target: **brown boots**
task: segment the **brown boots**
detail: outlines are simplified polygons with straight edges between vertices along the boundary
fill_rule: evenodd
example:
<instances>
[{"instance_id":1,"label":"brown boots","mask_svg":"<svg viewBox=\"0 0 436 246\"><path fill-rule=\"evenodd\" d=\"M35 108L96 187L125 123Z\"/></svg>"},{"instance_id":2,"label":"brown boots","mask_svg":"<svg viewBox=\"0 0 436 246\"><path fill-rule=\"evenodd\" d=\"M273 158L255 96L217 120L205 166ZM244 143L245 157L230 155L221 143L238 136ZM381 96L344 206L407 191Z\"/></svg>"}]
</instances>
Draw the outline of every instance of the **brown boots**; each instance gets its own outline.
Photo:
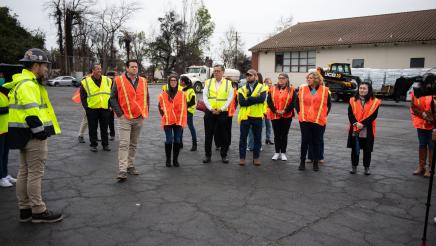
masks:
<instances>
[{"instance_id":1,"label":"brown boots","mask_svg":"<svg viewBox=\"0 0 436 246\"><path fill-rule=\"evenodd\" d=\"M429 177L430 175L430 171L431 167L432 159L433 154L432 149L428 149L426 148L424 149L419 149L419 162L418 166L414 172L413 171L413 175L424 175L424 177ZM428 161L429 165L428 169L426 169L427 157L427 150L428 152Z\"/></svg>"},{"instance_id":2,"label":"brown boots","mask_svg":"<svg viewBox=\"0 0 436 246\"><path fill-rule=\"evenodd\" d=\"M423 175L426 171L425 164L426 166L427 152L427 148L423 149L419 149L419 161L418 166L414 172L413 171L413 175Z\"/></svg>"},{"instance_id":3,"label":"brown boots","mask_svg":"<svg viewBox=\"0 0 436 246\"><path fill-rule=\"evenodd\" d=\"M428 149L428 168L425 170L424 177L429 177L432 175L430 174L431 168L433 155L433 151L432 149Z\"/></svg>"}]
</instances>

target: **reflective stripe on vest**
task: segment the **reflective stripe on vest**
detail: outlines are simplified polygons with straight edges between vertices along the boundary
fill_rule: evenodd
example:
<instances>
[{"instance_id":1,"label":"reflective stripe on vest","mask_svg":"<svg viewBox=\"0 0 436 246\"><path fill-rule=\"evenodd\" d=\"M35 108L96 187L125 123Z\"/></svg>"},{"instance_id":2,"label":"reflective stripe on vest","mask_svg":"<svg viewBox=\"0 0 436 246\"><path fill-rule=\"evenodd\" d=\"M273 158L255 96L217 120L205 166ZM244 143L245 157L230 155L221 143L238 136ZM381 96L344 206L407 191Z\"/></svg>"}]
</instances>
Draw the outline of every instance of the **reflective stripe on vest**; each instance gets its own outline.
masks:
<instances>
[{"instance_id":1,"label":"reflective stripe on vest","mask_svg":"<svg viewBox=\"0 0 436 246\"><path fill-rule=\"evenodd\" d=\"M256 104L249 106L240 106L240 109L238 115L238 121L239 123L244 120L247 120L249 116L250 117L263 118L264 116L264 104L262 103L258 103L260 104ZM265 85L258 83L250 96L252 97L256 97L260 95L262 93L266 91ZM238 94L242 94L247 100L248 96L248 91L247 86L242 87L238 90Z\"/></svg>"},{"instance_id":2,"label":"reflective stripe on vest","mask_svg":"<svg viewBox=\"0 0 436 246\"><path fill-rule=\"evenodd\" d=\"M419 98L415 98L413 91L410 93L411 97L411 103L419 110L421 114L417 115L413 112L412 107L412 105L410 109L412 122L414 127L418 129L430 130L434 128L434 124L425 120L422 116L422 112L427 112L431 111L431 103L434 97L430 96L423 96Z\"/></svg>"},{"instance_id":3,"label":"reflective stripe on vest","mask_svg":"<svg viewBox=\"0 0 436 246\"><path fill-rule=\"evenodd\" d=\"M173 99L169 99L169 96L167 92L162 92L159 96L159 103L163 114L161 122L162 126L163 127L167 125L179 125L185 127L187 122L187 118L186 99L185 95L182 91L178 91L176 95L175 95Z\"/></svg>"},{"instance_id":4,"label":"reflective stripe on vest","mask_svg":"<svg viewBox=\"0 0 436 246\"><path fill-rule=\"evenodd\" d=\"M195 90L194 92L193 88L189 88L185 93L186 93L186 98L187 100L185 101L189 102L193 99L192 98L196 97ZM196 100L194 100L195 104L191 106L187 109L189 113L194 114L196 107Z\"/></svg>"},{"instance_id":5,"label":"reflective stripe on vest","mask_svg":"<svg viewBox=\"0 0 436 246\"><path fill-rule=\"evenodd\" d=\"M138 77L138 84L136 90L130 82L125 75L123 75L116 77L115 81L117 88L119 92L118 97L118 102L124 114L127 119L132 119L137 118L141 116L144 118L148 117L147 89L147 82L143 77Z\"/></svg>"},{"instance_id":6,"label":"reflective stripe on vest","mask_svg":"<svg viewBox=\"0 0 436 246\"><path fill-rule=\"evenodd\" d=\"M274 86L271 90L271 98L274 105L277 111L280 110L285 110L289 105L292 101L292 100L294 93L294 88L293 86L286 88L287 93L286 94L286 98L283 104L283 97L278 87ZM273 120L283 118L290 118L294 115L292 111L282 115L276 114L274 113L270 110L268 110L268 115L271 120ZM275 93L279 93L278 95Z\"/></svg>"},{"instance_id":7,"label":"reflective stripe on vest","mask_svg":"<svg viewBox=\"0 0 436 246\"><path fill-rule=\"evenodd\" d=\"M216 79L214 78L210 80L207 80L208 86L208 99L209 103L213 109L217 110L222 108L227 100L229 91L232 86L227 79L223 79L222 78L220 87L219 87L217 91L216 87L215 82L216 84ZM225 82L225 86L223 89L223 82Z\"/></svg>"},{"instance_id":8,"label":"reflective stripe on vest","mask_svg":"<svg viewBox=\"0 0 436 246\"><path fill-rule=\"evenodd\" d=\"M233 98L228 108L228 115L229 117L233 117L236 111L237 103L237 92L236 88L233 88L234 93L233 94Z\"/></svg>"},{"instance_id":9,"label":"reflective stripe on vest","mask_svg":"<svg viewBox=\"0 0 436 246\"><path fill-rule=\"evenodd\" d=\"M45 88L37 82L29 79L25 79L16 83L16 86L12 88L12 93L9 94L9 99L11 107L9 109L9 117L8 128L29 128L34 133L36 133L44 130L44 127L52 126L55 134L59 134L61 131L59 126L52 106L48 97L48 94ZM29 116L36 116L41 121L43 125L38 127L30 128L25 119ZM25 104L20 104L19 98L23 99L24 97L28 103L29 100L34 100L38 92L39 94L39 102L33 102ZM27 87L23 87L25 83L29 83ZM29 84L34 82L33 86ZM20 92L20 97L18 95Z\"/></svg>"},{"instance_id":10,"label":"reflective stripe on vest","mask_svg":"<svg viewBox=\"0 0 436 246\"><path fill-rule=\"evenodd\" d=\"M301 85L298 94L300 110L299 115L299 122L310 122L318 124L324 126L327 122L327 110L328 112L327 103L327 99L329 91L327 87L320 85L315 94L316 95L312 95L311 92L309 85Z\"/></svg>"},{"instance_id":11,"label":"reflective stripe on vest","mask_svg":"<svg viewBox=\"0 0 436 246\"><path fill-rule=\"evenodd\" d=\"M358 122L360 123L372 115L376 109L380 106L381 102L381 100L376 98L375 99L371 99L362 106L361 102L356 103L355 97L351 97L349 101L353 114ZM375 119L372 123L372 127L373 135L375 138L376 132L376 122ZM353 126L353 132L357 132L360 130L356 127L358 126Z\"/></svg>"},{"instance_id":12,"label":"reflective stripe on vest","mask_svg":"<svg viewBox=\"0 0 436 246\"><path fill-rule=\"evenodd\" d=\"M8 132L8 113L4 113L6 114L0 114L0 134L2 134ZM0 93L0 108L4 108L7 109L9 104L9 101L8 97L1 92Z\"/></svg>"},{"instance_id":13,"label":"reflective stripe on vest","mask_svg":"<svg viewBox=\"0 0 436 246\"><path fill-rule=\"evenodd\" d=\"M91 77L86 77L83 81L82 79L82 84L84 87L87 94L87 99L88 107L93 109L104 108L102 109L107 109L111 93L111 83L109 79L105 76L102 76L101 79L100 87L98 87L92 79ZM98 96L100 98L95 98Z\"/></svg>"}]
</instances>

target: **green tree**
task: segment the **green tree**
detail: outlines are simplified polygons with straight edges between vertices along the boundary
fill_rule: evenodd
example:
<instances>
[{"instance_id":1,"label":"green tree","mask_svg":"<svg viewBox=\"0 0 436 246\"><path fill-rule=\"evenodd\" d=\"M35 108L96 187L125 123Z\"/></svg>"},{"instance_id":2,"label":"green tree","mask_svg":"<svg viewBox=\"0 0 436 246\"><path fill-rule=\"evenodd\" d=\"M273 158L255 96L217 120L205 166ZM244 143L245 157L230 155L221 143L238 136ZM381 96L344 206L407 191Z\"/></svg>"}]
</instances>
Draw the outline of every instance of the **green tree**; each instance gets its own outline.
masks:
<instances>
[{"instance_id":1,"label":"green tree","mask_svg":"<svg viewBox=\"0 0 436 246\"><path fill-rule=\"evenodd\" d=\"M207 47L210 38L214 31L215 25L212 21L211 16L206 7L202 5L197 10L191 10L193 17L186 21L185 13L181 19L174 10L168 11L165 16L158 19L160 23L160 32L154 40L150 42L147 52L147 56L154 67L160 67L164 72L165 77L173 71L179 73L183 73L185 67L194 64L204 64L203 52Z\"/></svg>"},{"instance_id":2,"label":"green tree","mask_svg":"<svg viewBox=\"0 0 436 246\"><path fill-rule=\"evenodd\" d=\"M155 40L150 43L147 52L148 56L153 64L155 64L163 69L165 77L166 76L171 73L174 69L176 62L177 49L179 48L182 40L182 34L184 25L175 12L176 11L169 11L162 17L158 18L160 25L160 35L155 38Z\"/></svg>"},{"instance_id":3,"label":"green tree","mask_svg":"<svg viewBox=\"0 0 436 246\"><path fill-rule=\"evenodd\" d=\"M0 7L0 63L16 63L22 58L25 51L30 48L44 48L45 40L45 35L40 31L28 31L22 27L18 20L16 15L12 15L8 7Z\"/></svg>"}]
</instances>

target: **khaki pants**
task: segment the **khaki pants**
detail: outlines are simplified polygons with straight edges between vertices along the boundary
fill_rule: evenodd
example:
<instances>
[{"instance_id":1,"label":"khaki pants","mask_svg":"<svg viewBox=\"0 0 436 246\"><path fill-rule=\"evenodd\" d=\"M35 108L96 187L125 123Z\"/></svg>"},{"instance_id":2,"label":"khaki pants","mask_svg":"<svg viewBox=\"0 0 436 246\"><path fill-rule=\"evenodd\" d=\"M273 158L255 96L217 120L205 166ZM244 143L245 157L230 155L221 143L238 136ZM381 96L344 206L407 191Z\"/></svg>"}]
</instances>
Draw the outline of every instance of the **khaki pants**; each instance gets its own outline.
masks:
<instances>
[{"instance_id":1,"label":"khaki pants","mask_svg":"<svg viewBox=\"0 0 436 246\"><path fill-rule=\"evenodd\" d=\"M20 161L16 187L16 191L19 209L32 209L32 213L43 213L46 209L46 204L42 201L41 188L42 178L44 174L44 169L48 151L47 140L31 139L24 148L20 150Z\"/></svg>"},{"instance_id":2,"label":"khaki pants","mask_svg":"<svg viewBox=\"0 0 436 246\"><path fill-rule=\"evenodd\" d=\"M136 119L128 120L123 116L118 118L119 132L119 150L118 154L119 162L119 172L126 172L128 167L134 167L133 163L136 152L137 145L144 119L141 117Z\"/></svg>"},{"instance_id":3,"label":"khaki pants","mask_svg":"<svg viewBox=\"0 0 436 246\"><path fill-rule=\"evenodd\" d=\"M84 110L82 117L82 120L80 125L79 132L78 136L83 137L85 133L85 132L88 128L88 123L86 113Z\"/></svg>"}]
</instances>

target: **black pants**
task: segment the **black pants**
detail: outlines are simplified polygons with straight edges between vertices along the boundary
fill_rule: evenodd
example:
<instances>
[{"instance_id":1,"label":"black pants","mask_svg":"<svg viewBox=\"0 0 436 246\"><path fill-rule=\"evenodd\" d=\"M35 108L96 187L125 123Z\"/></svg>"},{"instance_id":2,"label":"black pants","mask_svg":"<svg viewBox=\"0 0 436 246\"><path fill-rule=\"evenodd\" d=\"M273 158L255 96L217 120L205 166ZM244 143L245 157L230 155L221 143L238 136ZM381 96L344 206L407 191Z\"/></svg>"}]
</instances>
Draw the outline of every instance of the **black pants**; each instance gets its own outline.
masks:
<instances>
[{"instance_id":1,"label":"black pants","mask_svg":"<svg viewBox=\"0 0 436 246\"><path fill-rule=\"evenodd\" d=\"M287 143L288 139L288 135L292 120L292 118L279 118L281 119L271 120L274 133L275 151L275 153L286 153Z\"/></svg>"},{"instance_id":2,"label":"black pants","mask_svg":"<svg viewBox=\"0 0 436 246\"><path fill-rule=\"evenodd\" d=\"M229 142L228 115L227 111L221 113L217 115L212 114L210 111L206 111L204 117L205 141L205 153L207 157L211 157L212 153L211 148L212 150L212 144L213 138L216 138L218 144L220 145L221 149L220 153L222 157L226 157L228 152Z\"/></svg>"},{"instance_id":3,"label":"black pants","mask_svg":"<svg viewBox=\"0 0 436 246\"><path fill-rule=\"evenodd\" d=\"M115 137L115 133L114 118L114 113L112 109L110 111L108 124L109 128L110 134L111 137Z\"/></svg>"},{"instance_id":4,"label":"black pants","mask_svg":"<svg viewBox=\"0 0 436 246\"><path fill-rule=\"evenodd\" d=\"M227 137L229 141L228 142L228 148L231 144L231 138L232 126L232 122L233 118L232 116L228 116L227 122L228 136L229 137ZM218 149L220 147L219 138L214 138L215 145ZM219 128L216 128L215 133L215 135L218 135L217 129Z\"/></svg>"},{"instance_id":5,"label":"black pants","mask_svg":"<svg viewBox=\"0 0 436 246\"><path fill-rule=\"evenodd\" d=\"M9 149L8 138L8 134L6 133L2 133L4 134L0 134L0 178L5 178L8 174L8 157Z\"/></svg>"},{"instance_id":6,"label":"black pants","mask_svg":"<svg viewBox=\"0 0 436 246\"><path fill-rule=\"evenodd\" d=\"M323 139L323 133L325 126L322 126L314 123L308 122L300 122L301 138L301 148L300 159L301 161L305 161L308 149L312 147L313 153L313 160L317 161L321 159L321 146Z\"/></svg>"},{"instance_id":7,"label":"black pants","mask_svg":"<svg viewBox=\"0 0 436 246\"><path fill-rule=\"evenodd\" d=\"M359 143L360 147L363 151L363 166L366 167L370 167L371 159L371 151L366 149L366 138L359 138ZM359 160L359 155L357 155L356 151L354 145L351 151L351 161L353 166L358 166Z\"/></svg>"},{"instance_id":8,"label":"black pants","mask_svg":"<svg viewBox=\"0 0 436 246\"><path fill-rule=\"evenodd\" d=\"M89 146L94 147L98 146L97 139L97 131L98 125L100 128L100 134L103 146L108 146L108 123L110 116L110 110L108 109L88 109L86 110L87 120L88 118L89 137L91 144Z\"/></svg>"}]
</instances>

